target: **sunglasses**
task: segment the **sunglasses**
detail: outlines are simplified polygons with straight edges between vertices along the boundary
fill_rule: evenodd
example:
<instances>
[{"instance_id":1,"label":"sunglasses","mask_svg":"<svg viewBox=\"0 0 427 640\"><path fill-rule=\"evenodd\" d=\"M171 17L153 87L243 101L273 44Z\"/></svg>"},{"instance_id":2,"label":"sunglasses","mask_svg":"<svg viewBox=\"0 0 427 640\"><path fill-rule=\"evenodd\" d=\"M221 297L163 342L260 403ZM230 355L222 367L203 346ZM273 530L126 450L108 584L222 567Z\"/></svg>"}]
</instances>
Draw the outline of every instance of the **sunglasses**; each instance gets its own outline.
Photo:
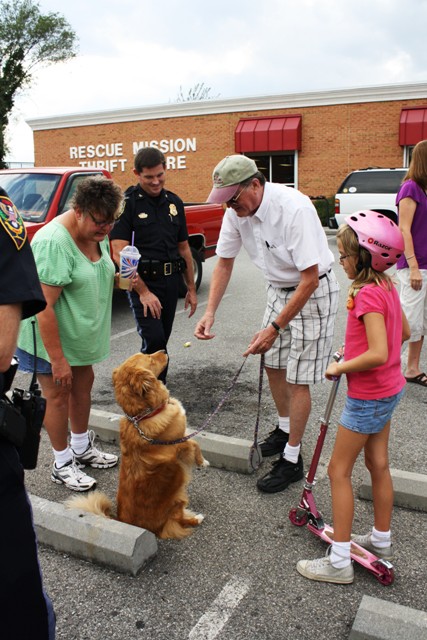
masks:
<instances>
[{"instance_id":1,"label":"sunglasses","mask_svg":"<svg viewBox=\"0 0 427 640\"><path fill-rule=\"evenodd\" d=\"M228 199L227 204L233 205L237 203L241 195L249 186L249 184L248 184L241 189L238 194L229 200Z\"/></svg>"}]
</instances>

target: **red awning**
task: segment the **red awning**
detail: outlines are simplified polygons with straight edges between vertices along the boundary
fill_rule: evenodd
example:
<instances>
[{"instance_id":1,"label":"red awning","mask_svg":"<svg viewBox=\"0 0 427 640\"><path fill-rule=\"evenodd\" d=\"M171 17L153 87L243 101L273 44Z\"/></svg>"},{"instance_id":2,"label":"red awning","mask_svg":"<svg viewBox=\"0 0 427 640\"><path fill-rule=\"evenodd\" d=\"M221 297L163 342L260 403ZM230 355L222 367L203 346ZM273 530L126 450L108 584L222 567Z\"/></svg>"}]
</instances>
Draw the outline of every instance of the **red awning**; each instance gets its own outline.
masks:
<instances>
[{"instance_id":1,"label":"red awning","mask_svg":"<svg viewBox=\"0 0 427 640\"><path fill-rule=\"evenodd\" d=\"M301 149L301 116L280 116L276 117L250 118L240 120L236 128L235 135L235 149L237 153L258 152L285 151L297 150Z\"/></svg>"},{"instance_id":2,"label":"red awning","mask_svg":"<svg viewBox=\"0 0 427 640\"><path fill-rule=\"evenodd\" d=\"M399 144L402 146L411 146L416 144L422 140L427 139L427 107L421 107L417 108L407 108L402 110L400 118L399 135Z\"/></svg>"}]
</instances>

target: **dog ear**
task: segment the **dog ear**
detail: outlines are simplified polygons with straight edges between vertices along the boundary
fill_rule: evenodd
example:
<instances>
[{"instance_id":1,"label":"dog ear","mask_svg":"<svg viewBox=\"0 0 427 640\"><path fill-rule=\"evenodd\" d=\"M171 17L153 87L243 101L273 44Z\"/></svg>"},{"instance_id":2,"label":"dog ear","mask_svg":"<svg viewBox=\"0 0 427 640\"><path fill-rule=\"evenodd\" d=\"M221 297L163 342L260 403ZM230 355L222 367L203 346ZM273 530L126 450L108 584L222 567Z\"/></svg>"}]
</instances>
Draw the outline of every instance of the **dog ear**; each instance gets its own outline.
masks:
<instances>
[{"instance_id":1,"label":"dog ear","mask_svg":"<svg viewBox=\"0 0 427 640\"><path fill-rule=\"evenodd\" d=\"M132 390L139 395L145 395L152 389L154 385L158 383L156 376L150 371L146 369L141 368L139 369L135 369L129 376L128 383Z\"/></svg>"}]
</instances>

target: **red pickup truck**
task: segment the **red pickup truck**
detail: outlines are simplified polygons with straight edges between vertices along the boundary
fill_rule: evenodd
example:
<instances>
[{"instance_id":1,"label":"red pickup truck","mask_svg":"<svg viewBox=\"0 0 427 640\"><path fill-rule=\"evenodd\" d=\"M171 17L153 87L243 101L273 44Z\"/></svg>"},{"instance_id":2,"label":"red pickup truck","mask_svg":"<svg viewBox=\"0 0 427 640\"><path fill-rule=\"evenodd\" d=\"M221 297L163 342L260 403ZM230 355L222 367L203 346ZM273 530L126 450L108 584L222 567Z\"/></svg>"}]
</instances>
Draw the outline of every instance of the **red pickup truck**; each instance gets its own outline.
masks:
<instances>
[{"instance_id":1,"label":"red pickup truck","mask_svg":"<svg viewBox=\"0 0 427 640\"><path fill-rule=\"evenodd\" d=\"M104 175L111 179L111 174L107 170L76 167L35 167L0 170L0 186L5 190L18 209L26 224L28 236L30 241L37 230L56 216L70 208L70 202L78 183L85 178L92 175ZM199 287L202 277L202 261L214 255L224 211L221 205L203 204L185 204L185 210L190 244L193 257L196 287Z\"/></svg>"}]
</instances>

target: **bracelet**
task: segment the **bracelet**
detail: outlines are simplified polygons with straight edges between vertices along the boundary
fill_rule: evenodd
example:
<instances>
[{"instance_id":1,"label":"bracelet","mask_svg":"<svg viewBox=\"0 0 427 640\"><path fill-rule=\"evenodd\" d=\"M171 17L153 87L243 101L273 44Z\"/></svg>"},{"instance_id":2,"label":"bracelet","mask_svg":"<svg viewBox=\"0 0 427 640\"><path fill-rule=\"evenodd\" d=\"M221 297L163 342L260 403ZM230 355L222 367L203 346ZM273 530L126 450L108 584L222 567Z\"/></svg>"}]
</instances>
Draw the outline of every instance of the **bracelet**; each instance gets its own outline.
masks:
<instances>
[{"instance_id":1,"label":"bracelet","mask_svg":"<svg viewBox=\"0 0 427 640\"><path fill-rule=\"evenodd\" d=\"M415 257L415 254L409 257L406 257L405 255L405 257L407 261Z\"/></svg>"}]
</instances>

